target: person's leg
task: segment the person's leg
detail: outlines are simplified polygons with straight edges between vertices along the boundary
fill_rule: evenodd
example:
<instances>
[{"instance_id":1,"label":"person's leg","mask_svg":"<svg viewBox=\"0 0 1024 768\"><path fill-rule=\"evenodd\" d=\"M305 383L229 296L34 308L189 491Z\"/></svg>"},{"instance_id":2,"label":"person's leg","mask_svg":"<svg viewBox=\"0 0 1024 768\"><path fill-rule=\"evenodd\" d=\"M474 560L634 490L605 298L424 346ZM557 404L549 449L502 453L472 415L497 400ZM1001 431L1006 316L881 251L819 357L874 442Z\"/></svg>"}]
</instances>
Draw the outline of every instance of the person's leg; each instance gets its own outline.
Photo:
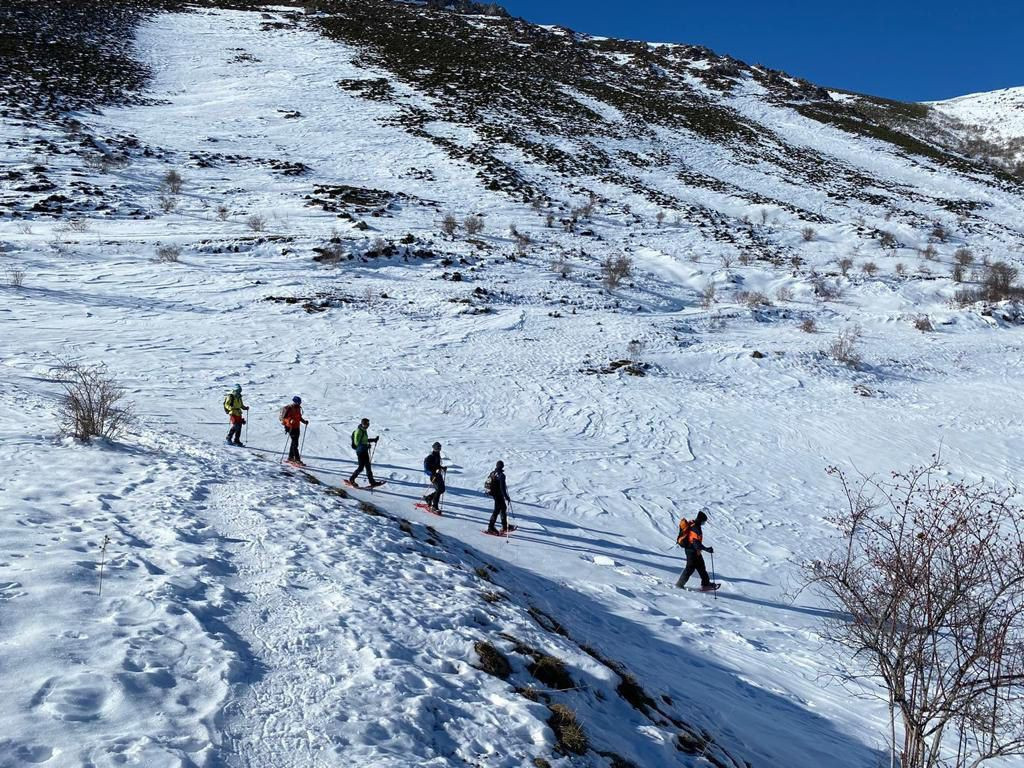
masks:
<instances>
[{"instance_id":1,"label":"person's leg","mask_svg":"<svg viewBox=\"0 0 1024 768\"><path fill-rule=\"evenodd\" d=\"M240 418L238 421L233 421L228 436L230 441L236 444L241 444L242 423Z\"/></svg>"},{"instance_id":2,"label":"person's leg","mask_svg":"<svg viewBox=\"0 0 1024 768\"><path fill-rule=\"evenodd\" d=\"M358 464L356 469L350 477L350 483L354 484L359 475L366 467L368 463L368 451L359 450L357 453Z\"/></svg>"},{"instance_id":3,"label":"person's leg","mask_svg":"<svg viewBox=\"0 0 1024 768\"><path fill-rule=\"evenodd\" d=\"M704 559L702 553L696 551L695 555L696 557L696 570L701 579L701 585L705 587L710 585L711 581L707 571Z\"/></svg>"},{"instance_id":4,"label":"person's leg","mask_svg":"<svg viewBox=\"0 0 1024 768\"><path fill-rule=\"evenodd\" d=\"M290 440L291 440L289 452L289 460L296 461L300 461L299 448L300 430L296 428L289 431Z\"/></svg>"},{"instance_id":5,"label":"person's leg","mask_svg":"<svg viewBox=\"0 0 1024 768\"><path fill-rule=\"evenodd\" d=\"M442 497L446 490L446 486L443 477L439 476L436 483L436 489L434 503L434 507L439 510L441 506Z\"/></svg>"},{"instance_id":6,"label":"person's leg","mask_svg":"<svg viewBox=\"0 0 1024 768\"><path fill-rule=\"evenodd\" d=\"M685 549L686 557L686 564L675 585L680 588L684 587L686 583L697 568L697 552L692 549Z\"/></svg>"},{"instance_id":7,"label":"person's leg","mask_svg":"<svg viewBox=\"0 0 1024 768\"><path fill-rule=\"evenodd\" d=\"M507 504L505 500L501 498L500 503L500 513L502 526L501 529L503 531L507 530L508 526L507 513Z\"/></svg>"},{"instance_id":8,"label":"person's leg","mask_svg":"<svg viewBox=\"0 0 1024 768\"><path fill-rule=\"evenodd\" d=\"M376 482L373 475L370 456L370 452L368 449L365 453L365 464L366 476L368 481L372 486Z\"/></svg>"},{"instance_id":9,"label":"person's leg","mask_svg":"<svg viewBox=\"0 0 1024 768\"><path fill-rule=\"evenodd\" d=\"M494 508L488 524L487 531L496 532L495 523L498 517L501 506L501 499L494 497Z\"/></svg>"}]
</instances>

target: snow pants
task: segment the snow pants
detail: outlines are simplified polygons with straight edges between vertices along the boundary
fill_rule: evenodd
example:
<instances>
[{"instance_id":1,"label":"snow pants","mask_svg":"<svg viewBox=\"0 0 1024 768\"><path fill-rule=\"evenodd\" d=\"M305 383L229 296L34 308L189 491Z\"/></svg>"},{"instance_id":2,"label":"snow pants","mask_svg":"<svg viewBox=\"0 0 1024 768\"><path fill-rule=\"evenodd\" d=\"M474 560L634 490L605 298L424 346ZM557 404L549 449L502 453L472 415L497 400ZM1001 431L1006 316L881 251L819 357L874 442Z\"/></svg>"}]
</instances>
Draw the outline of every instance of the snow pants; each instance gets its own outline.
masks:
<instances>
[{"instance_id":1,"label":"snow pants","mask_svg":"<svg viewBox=\"0 0 1024 768\"><path fill-rule=\"evenodd\" d=\"M506 500L502 497L494 496L494 508L488 525L488 529L494 529L497 518L500 514L502 526L502 530L507 529L508 525L507 518L507 505Z\"/></svg>"},{"instance_id":2,"label":"snow pants","mask_svg":"<svg viewBox=\"0 0 1024 768\"><path fill-rule=\"evenodd\" d=\"M288 460L301 461L301 458L299 452L299 444L301 431L301 427L296 427L289 430L290 444Z\"/></svg>"},{"instance_id":3,"label":"snow pants","mask_svg":"<svg viewBox=\"0 0 1024 768\"><path fill-rule=\"evenodd\" d=\"M432 482L433 491L426 498L426 503L431 507L435 509L439 509L441 497L446 489L445 482L440 472Z\"/></svg>"},{"instance_id":4,"label":"snow pants","mask_svg":"<svg viewBox=\"0 0 1024 768\"><path fill-rule=\"evenodd\" d=\"M349 479L350 483L354 484L359 474L365 470L367 479L371 485L375 482L370 461L370 452L369 447L361 450L357 450L358 465L356 470Z\"/></svg>"},{"instance_id":5,"label":"snow pants","mask_svg":"<svg viewBox=\"0 0 1024 768\"><path fill-rule=\"evenodd\" d=\"M244 422L242 418L238 416L237 421L234 416L231 419L231 426L227 435L227 440L236 444L241 444L241 439L242 427Z\"/></svg>"},{"instance_id":6,"label":"snow pants","mask_svg":"<svg viewBox=\"0 0 1024 768\"><path fill-rule=\"evenodd\" d=\"M686 564L676 583L676 587L682 588L696 570L701 579L701 586L707 586L711 584L702 553L701 551L691 548L685 548L686 556Z\"/></svg>"}]
</instances>

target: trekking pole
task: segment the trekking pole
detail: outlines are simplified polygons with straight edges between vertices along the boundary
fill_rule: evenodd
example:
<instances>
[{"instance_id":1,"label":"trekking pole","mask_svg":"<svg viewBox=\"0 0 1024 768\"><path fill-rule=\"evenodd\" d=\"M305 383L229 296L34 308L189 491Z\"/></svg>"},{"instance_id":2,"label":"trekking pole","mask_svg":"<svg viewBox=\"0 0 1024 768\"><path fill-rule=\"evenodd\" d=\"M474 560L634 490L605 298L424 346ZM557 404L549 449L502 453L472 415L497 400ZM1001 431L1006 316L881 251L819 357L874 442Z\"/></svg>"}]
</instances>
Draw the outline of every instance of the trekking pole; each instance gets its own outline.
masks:
<instances>
[{"instance_id":1,"label":"trekking pole","mask_svg":"<svg viewBox=\"0 0 1024 768\"><path fill-rule=\"evenodd\" d=\"M286 432L286 441L281 453L279 461L283 461L289 446L290 439L290 435Z\"/></svg>"},{"instance_id":2,"label":"trekking pole","mask_svg":"<svg viewBox=\"0 0 1024 768\"><path fill-rule=\"evenodd\" d=\"M513 504L510 499L508 502L508 515L509 519L508 523L508 527L506 531L506 543L508 543L510 539L512 530L515 526L514 521L513 508Z\"/></svg>"},{"instance_id":3,"label":"trekking pole","mask_svg":"<svg viewBox=\"0 0 1024 768\"><path fill-rule=\"evenodd\" d=\"M304 444L306 436L308 432L309 426L307 423L302 431L302 439L300 449L300 454L304 453Z\"/></svg>"},{"instance_id":4,"label":"trekking pole","mask_svg":"<svg viewBox=\"0 0 1024 768\"><path fill-rule=\"evenodd\" d=\"M99 579L98 596L101 597L102 595L103 571L105 562L105 556L107 547L110 541L109 536L105 534L101 549L101 561L99 569Z\"/></svg>"},{"instance_id":5,"label":"trekking pole","mask_svg":"<svg viewBox=\"0 0 1024 768\"><path fill-rule=\"evenodd\" d=\"M716 583L715 569L714 562L714 555L712 551L710 554L711 561L712 579L712 584ZM718 590L717 587L713 590L714 598L717 602L717 594Z\"/></svg>"}]
</instances>

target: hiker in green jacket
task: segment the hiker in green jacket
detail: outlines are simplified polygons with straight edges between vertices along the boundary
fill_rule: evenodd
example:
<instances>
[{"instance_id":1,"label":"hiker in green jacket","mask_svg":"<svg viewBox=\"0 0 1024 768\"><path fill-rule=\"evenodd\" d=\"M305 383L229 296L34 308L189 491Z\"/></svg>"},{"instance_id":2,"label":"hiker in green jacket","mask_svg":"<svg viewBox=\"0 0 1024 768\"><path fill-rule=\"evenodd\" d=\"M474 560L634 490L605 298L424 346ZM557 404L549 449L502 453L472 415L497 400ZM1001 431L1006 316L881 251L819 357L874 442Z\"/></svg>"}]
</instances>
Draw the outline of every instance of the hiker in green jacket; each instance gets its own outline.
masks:
<instances>
[{"instance_id":1,"label":"hiker in green jacket","mask_svg":"<svg viewBox=\"0 0 1024 768\"><path fill-rule=\"evenodd\" d=\"M232 391L226 397L223 404L225 412L229 416L230 428L226 438L227 443L237 446L242 446L241 437L242 428L245 423L243 412L250 409L244 404L242 396L242 388L240 384L236 384Z\"/></svg>"},{"instance_id":2,"label":"hiker in green jacket","mask_svg":"<svg viewBox=\"0 0 1024 768\"><path fill-rule=\"evenodd\" d=\"M356 470L349 479L349 484L356 485L356 479L365 468L367 478L371 487L383 485L383 482L376 481L373 476L371 464L370 449L371 443L376 444L379 440L379 436L370 438L367 431L370 425L370 420L364 417L352 435L352 446L356 453L358 465Z\"/></svg>"}]
</instances>

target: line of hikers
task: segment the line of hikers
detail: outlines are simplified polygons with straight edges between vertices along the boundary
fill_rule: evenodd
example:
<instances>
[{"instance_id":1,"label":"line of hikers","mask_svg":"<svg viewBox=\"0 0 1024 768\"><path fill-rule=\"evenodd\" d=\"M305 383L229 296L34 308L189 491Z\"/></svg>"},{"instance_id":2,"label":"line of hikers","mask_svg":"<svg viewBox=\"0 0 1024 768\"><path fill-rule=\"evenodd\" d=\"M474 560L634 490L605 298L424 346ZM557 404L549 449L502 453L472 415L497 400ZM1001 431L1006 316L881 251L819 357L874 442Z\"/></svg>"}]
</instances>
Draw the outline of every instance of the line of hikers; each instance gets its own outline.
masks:
<instances>
[{"instance_id":1,"label":"line of hikers","mask_svg":"<svg viewBox=\"0 0 1024 768\"><path fill-rule=\"evenodd\" d=\"M515 529L508 524L508 505L511 501L508 491L503 462L497 461L495 467L484 482L484 491L493 499L494 507L486 532L493 535L503 535ZM380 436L369 437L370 420L363 417L351 436L351 446L357 456L357 467L347 481L348 486L359 487L355 482L364 471L371 489L386 484L374 478L372 467L372 449L379 442ZM445 482L447 467L443 466L440 443L435 441L430 454L423 460L423 467L430 489L423 497L423 507L432 514L442 515L442 498L446 490ZM285 461L293 466L304 467L300 452L301 427L310 423L303 415L301 397L297 396L279 410L279 420L289 437L288 457ZM229 417L230 428L226 440L228 444L243 447L241 432L246 420L243 413L250 408L244 404L241 385L237 384L225 398L223 406ZM501 529L494 527L500 515Z\"/></svg>"},{"instance_id":2,"label":"line of hikers","mask_svg":"<svg viewBox=\"0 0 1024 768\"><path fill-rule=\"evenodd\" d=\"M686 554L686 564L676 583L676 587L683 588L695 571L701 577L701 591L713 591L720 587L709 575L703 556L704 551L713 556L714 549L703 544L702 525L709 520L705 510L701 510L694 520L681 519L676 541ZM484 482L484 491L493 499L494 507L486 531L490 535L503 535L513 530L508 523L508 505L511 501L508 491L503 462L499 460ZM446 491L446 473L448 468L443 465L441 442L434 442L431 451L423 461L423 467L430 489L423 497L423 507L432 514L442 515L442 498ZM380 436L369 437L370 420L363 417L351 436L351 446L357 456L357 467L346 483L357 488L356 479L365 471L370 489L386 484L374 478L372 468L372 448L379 442ZM279 409L279 420L290 438L287 463L304 468L300 453L301 426L310 424L302 415L301 397L294 396L291 403ZM243 402L241 385L236 385L224 400L224 409L229 417L230 427L226 440L231 445L242 446L241 431L245 423L244 412L250 410ZM501 529L494 527L500 515Z\"/></svg>"}]
</instances>

